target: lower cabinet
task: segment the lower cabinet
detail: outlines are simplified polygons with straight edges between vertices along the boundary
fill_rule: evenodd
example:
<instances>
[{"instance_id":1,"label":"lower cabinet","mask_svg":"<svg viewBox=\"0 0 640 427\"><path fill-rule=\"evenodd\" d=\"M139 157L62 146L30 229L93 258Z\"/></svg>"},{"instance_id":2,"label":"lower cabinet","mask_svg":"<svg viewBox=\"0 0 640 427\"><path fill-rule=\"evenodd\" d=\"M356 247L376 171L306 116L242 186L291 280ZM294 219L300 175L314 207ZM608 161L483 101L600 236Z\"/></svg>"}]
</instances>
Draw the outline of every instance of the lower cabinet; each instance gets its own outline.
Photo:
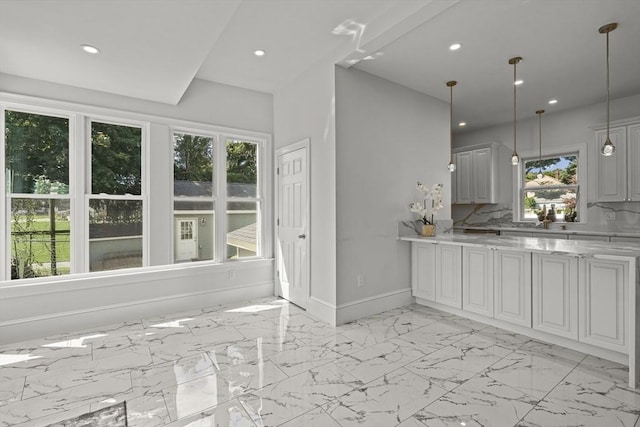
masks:
<instances>
[{"instance_id":1,"label":"lower cabinet","mask_svg":"<svg viewBox=\"0 0 640 427\"><path fill-rule=\"evenodd\" d=\"M489 317L493 317L494 313L494 276L493 272L494 268L494 250L488 248L464 246L463 249L463 277L462 279L463 287L462 291L463 301L462 309Z\"/></svg>"},{"instance_id":2,"label":"lower cabinet","mask_svg":"<svg viewBox=\"0 0 640 427\"><path fill-rule=\"evenodd\" d=\"M572 339L578 340L578 259L574 256L564 256L553 254L545 254L533 253L532 258L532 286L533 328L539 330Z\"/></svg>"},{"instance_id":3,"label":"lower cabinet","mask_svg":"<svg viewBox=\"0 0 640 427\"><path fill-rule=\"evenodd\" d=\"M494 318L527 327L531 327L531 253L522 251L500 250L494 250Z\"/></svg>"},{"instance_id":4,"label":"lower cabinet","mask_svg":"<svg viewBox=\"0 0 640 427\"><path fill-rule=\"evenodd\" d=\"M457 245L445 245L434 243L421 243L413 243L412 254L412 288L414 296L457 308L462 308L462 294L461 289L462 283L462 248Z\"/></svg>"},{"instance_id":5,"label":"lower cabinet","mask_svg":"<svg viewBox=\"0 0 640 427\"><path fill-rule=\"evenodd\" d=\"M618 352L629 353L629 322L630 308L628 299L629 287L629 262L590 257L582 258L570 255L535 253L525 251L421 242L414 242L412 250L412 284L413 296L511 323Z\"/></svg>"},{"instance_id":6,"label":"lower cabinet","mask_svg":"<svg viewBox=\"0 0 640 427\"><path fill-rule=\"evenodd\" d=\"M629 264L625 262L593 258L582 258L580 262L579 303L579 341L594 345L611 350L626 353L629 349L627 335L629 311L628 303Z\"/></svg>"}]
</instances>

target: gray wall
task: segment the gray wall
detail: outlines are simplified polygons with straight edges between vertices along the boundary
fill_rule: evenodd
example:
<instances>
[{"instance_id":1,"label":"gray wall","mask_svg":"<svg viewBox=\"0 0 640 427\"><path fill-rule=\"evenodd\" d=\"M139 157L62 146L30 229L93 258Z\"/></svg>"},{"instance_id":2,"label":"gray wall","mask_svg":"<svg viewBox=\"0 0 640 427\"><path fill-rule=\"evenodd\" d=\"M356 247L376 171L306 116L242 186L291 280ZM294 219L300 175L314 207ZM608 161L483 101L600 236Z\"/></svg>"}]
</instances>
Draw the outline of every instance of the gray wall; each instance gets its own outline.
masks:
<instances>
[{"instance_id":1,"label":"gray wall","mask_svg":"<svg viewBox=\"0 0 640 427\"><path fill-rule=\"evenodd\" d=\"M447 103L359 70L336 67L336 120L337 210L337 305L341 306L361 299L410 288L410 253L408 243L397 241L398 231L397 226L400 221L413 218L407 205L419 197L416 187L417 180L427 184L443 183L444 187L444 208L438 212L436 219L450 219L450 174L446 167L449 161L449 108ZM364 286L357 287L357 275L363 275Z\"/></svg>"}]
</instances>

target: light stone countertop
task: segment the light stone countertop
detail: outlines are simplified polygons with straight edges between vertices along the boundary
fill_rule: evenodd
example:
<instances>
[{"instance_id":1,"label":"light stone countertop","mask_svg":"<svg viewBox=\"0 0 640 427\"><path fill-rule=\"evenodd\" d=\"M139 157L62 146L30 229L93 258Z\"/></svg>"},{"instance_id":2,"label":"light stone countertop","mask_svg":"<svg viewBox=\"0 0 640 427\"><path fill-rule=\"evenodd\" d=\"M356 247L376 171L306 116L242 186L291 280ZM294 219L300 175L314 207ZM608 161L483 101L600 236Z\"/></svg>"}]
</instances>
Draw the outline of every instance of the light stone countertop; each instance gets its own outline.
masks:
<instances>
[{"instance_id":1,"label":"light stone countertop","mask_svg":"<svg viewBox=\"0 0 640 427\"><path fill-rule=\"evenodd\" d=\"M529 233L552 234L583 235L590 235L616 237L625 237L640 238L640 232L624 231L594 231L570 229L561 229L559 225L552 225L552 228L546 229L535 227L507 227L485 226L455 226L453 230L462 232L463 230L494 231L503 231Z\"/></svg>"},{"instance_id":2,"label":"light stone countertop","mask_svg":"<svg viewBox=\"0 0 640 427\"><path fill-rule=\"evenodd\" d=\"M582 257L591 257L619 259L623 258L628 260L631 258L636 259L640 258L640 243L630 242L608 242L558 239L554 238L522 237L464 234L453 233L432 237L410 236L399 237L400 240L414 242L434 243L454 245L492 248L506 250L518 250L549 254L570 255Z\"/></svg>"}]
</instances>

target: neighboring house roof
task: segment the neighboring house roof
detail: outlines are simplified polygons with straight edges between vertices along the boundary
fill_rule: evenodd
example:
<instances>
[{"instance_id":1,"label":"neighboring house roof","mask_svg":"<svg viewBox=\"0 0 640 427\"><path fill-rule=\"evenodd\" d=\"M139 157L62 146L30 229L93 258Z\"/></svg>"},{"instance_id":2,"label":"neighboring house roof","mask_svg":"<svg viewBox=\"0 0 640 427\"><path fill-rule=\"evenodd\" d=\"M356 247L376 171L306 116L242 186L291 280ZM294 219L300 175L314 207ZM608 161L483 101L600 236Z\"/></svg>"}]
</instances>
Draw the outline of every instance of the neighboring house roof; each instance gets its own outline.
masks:
<instances>
[{"instance_id":1,"label":"neighboring house roof","mask_svg":"<svg viewBox=\"0 0 640 427\"><path fill-rule=\"evenodd\" d=\"M256 223L253 223L235 230L231 232L227 233L227 244L233 246L248 250L256 253L257 245L257 230Z\"/></svg>"},{"instance_id":2,"label":"neighboring house roof","mask_svg":"<svg viewBox=\"0 0 640 427\"><path fill-rule=\"evenodd\" d=\"M195 197L210 197L211 195L213 185L211 182L197 181L182 181L174 180L174 195L178 196ZM238 183L227 183L227 196L232 197L256 197L256 184Z\"/></svg>"},{"instance_id":3,"label":"neighboring house roof","mask_svg":"<svg viewBox=\"0 0 640 427\"><path fill-rule=\"evenodd\" d=\"M530 181L526 181L525 188L538 188L547 186L551 186L564 185L561 181L555 178L548 176L544 176L541 178L536 178Z\"/></svg>"}]
</instances>

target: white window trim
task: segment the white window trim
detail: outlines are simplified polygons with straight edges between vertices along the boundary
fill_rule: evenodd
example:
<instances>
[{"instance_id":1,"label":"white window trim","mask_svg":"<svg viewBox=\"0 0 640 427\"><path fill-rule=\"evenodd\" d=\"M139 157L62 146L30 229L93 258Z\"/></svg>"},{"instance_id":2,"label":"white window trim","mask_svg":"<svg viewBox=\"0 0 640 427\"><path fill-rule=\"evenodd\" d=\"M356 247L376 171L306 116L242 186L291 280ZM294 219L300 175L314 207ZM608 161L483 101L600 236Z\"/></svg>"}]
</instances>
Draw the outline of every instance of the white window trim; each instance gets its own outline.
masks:
<instances>
[{"instance_id":1,"label":"white window trim","mask_svg":"<svg viewBox=\"0 0 640 427\"><path fill-rule=\"evenodd\" d=\"M574 144L576 145L556 146L543 149L543 158L572 154L577 153L578 159L578 185L580 194L578 204L578 210L580 217L580 224L587 224L588 177L587 173L588 167L588 152L586 144ZM524 159L535 159L539 158L539 153L531 151L520 152L520 161L517 166L512 166L512 183L513 223L535 223L537 220L526 220L522 218L522 206L520 198L523 189L524 181L523 177L524 169ZM557 222L563 222L562 220Z\"/></svg>"},{"instance_id":2,"label":"white window trim","mask_svg":"<svg viewBox=\"0 0 640 427\"><path fill-rule=\"evenodd\" d=\"M92 114L80 115L84 120L84 133L81 140L85 148L84 157L84 177L83 206L81 210L85 216L84 221L84 237L78 244L83 244L82 271L90 274L90 236L88 216L90 201L97 199L120 200L137 200L142 201L142 267L147 267L149 263L149 221L148 207L149 181L149 154L148 150L150 133L150 123L124 118L116 118L104 115ZM128 194L122 195L100 193L92 194L92 173L91 128L93 122L124 126L136 127L141 129L141 195Z\"/></svg>"},{"instance_id":3,"label":"white window trim","mask_svg":"<svg viewBox=\"0 0 640 427\"><path fill-rule=\"evenodd\" d=\"M70 180L76 184L76 190L70 189L71 210L72 220L80 224L88 224L84 207L85 197L86 179L84 179L81 186L77 175L87 177L85 166L86 146L80 142L85 140L86 130L86 118L90 117L96 121L106 120L121 124L145 124L147 139L152 125L167 126L168 130L179 129L196 130L223 135L227 137L261 143L263 159L259 159L262 207L262 255L258 260L268 260L273 258L273 234L269 227L273 223L272 204L273 185L269 178L273 171L272 158L272 138L270 134L144 113L140 113L65 101L61 101L0 91L0 110L8 109L40 114L68 117L70 133ZM166 263L161 265L100 272L83 271L85 247L88 243L88 237L81 242L73 242L71 247L72 267L72 274L61 276L19 280L20 284L47 282L63 282L72 279L126 275L142 271L172 269L177 265L171 264L172 256L168 258ZM0 140L0 195L6 198L6 186L4 170L4 131ZM10 270L8 265L5 271L0 271L0 287L19 284L5 276ZM0 209L0 224L7 229L8 213L9 206L5 203L6 209ZM0 259L7 260L9 243L6 238L5 244L0 244ZM150 183L147 178L144 187L146 191L145 209L149 207ZM145 236L149 236L149 214L145 211L144 231ZM150 150L146 149L150 144L146 144L142 159L148 163L150 156ZM4 114L1 114L0 125L4 130ZM254 260L247 258L232 262L239 263ZM150 256L148 246L143 249L146 257ZM183 264L178 268L186 268ZM172 251L172 246L166 251ZM206 264L212 261L202 261ZM228 260L221 259L220 263Z\"/></svg>"}]
</instances>

